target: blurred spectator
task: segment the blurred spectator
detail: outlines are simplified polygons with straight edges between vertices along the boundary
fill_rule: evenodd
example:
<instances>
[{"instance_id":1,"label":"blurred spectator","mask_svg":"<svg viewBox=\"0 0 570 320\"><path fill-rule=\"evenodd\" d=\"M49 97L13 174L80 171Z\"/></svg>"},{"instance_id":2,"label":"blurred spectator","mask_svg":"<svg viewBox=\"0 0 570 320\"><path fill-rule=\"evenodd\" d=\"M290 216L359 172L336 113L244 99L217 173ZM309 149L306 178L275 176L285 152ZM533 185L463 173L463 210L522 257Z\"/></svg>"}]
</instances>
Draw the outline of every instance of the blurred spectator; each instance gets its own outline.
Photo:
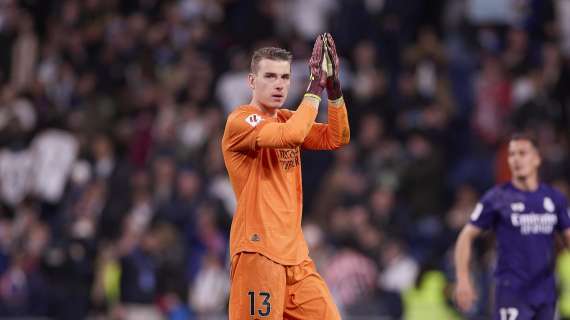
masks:
<instances>
[{"instance_id":1,"label":"blurred spectator","mask_svg":"<svg viewBox=\"0 0 570 320\"><path fill-rule=\"evenodd\" d=\"M229 280L225 270L219 258L214 255L207 255L202 260L202 266L196 277L190 296L190 304L198 315L203 317L216 316L222 317L227 303L227 297L229 294Z\"/></svg>"},{"instance_id":2,"label":"blurred spectator","mask_svg":"<svg viewBox=\"0 0 570 320\"><path fill-rule=\"evenodd\" d=\"M294 30L290 30L305 40L313 40L315 36L322 32L322 30L326 30L327 24L331 14L339 6L335 2L323 0L311 0L307 1L295 0L289 4L288 9L283 11L284 20L285 20L289 28Z\"/></svg>"},{"instance_id":3,"label":"blurred spectator","mask_svg":"<svg viewBox=\"0 0 570 320\"><path fill-rule=\"evenodd\" d=\"M524 30L517 28L512 28L508 31L507 38L507 42L506 47L503 53L503 63L508 73L512 76L516 77L526 72L531 65L530 57L531 53L528 46L529 39L527 34Z\"/></svg>"},{"instance_id":4,"label":"blurred spectator","mask_svg":"<svg viewBox=\"0 0 570 320\"><path fill-rule=\"evenodd\" d=\"M317 223L309 222L305 222L302 227L304 236L307 242L308 247L311 254L311 258L315 263L318 270L322 270L327 264L333 251L333 248L327 240L322 228Z\"/></svg>"},{"instance_id":5,"label":"blurred spectator","mask_svg":"<svg viewBox=\"0 0 570 320\"><path fill-rule=\"evenodd\" d=\"M476 104L472 120L475 132L481 141L489 146L495 146L507 129L504 125L512 110L511 99L511 85L505 73L504 68L501 62L498 58L491 55L486 55L483 59L480 73L477 78L475 86Z\"/></svg>"},{"instance_id":6,"label":"blurred spectator","mask_svg":"<svg viewBox=\"0 0 570 320\"><path fill-rule=\"evenodd\" d=\"M159 309L154 303L158 296L158 255L161 249L157 235L153 232L145 232L139 235L129 233L125 236L132 238L123 240L132 242L130 243L120 260L121 275L120 280L120 300L123 310L125 319L162 319Z\"/></svg>"},{"instance_id":7,"label":"blurred spectator","mask_svg":"<svg viewBox=\"0 0 570 320\"><path fill-rule=\"evenodd\" d=\"M443 48L434 30L424 26L419 32L416 46L410 47L406 50L405 63L410 66L415 66L416 81L418 90L421 95L428 98L435 97L438 81L444 81L446 78L445 72L446 58Z\"/></svg>"},{"instance_id":8,"label":"blurred spectator","mask_svg":"<svg viewBox=\"0 0 570 320\"><path fill-rule=\"evenodd\" d=\"M570 318L570 272L569 274L570 266L570 254L567 250L558 258L556 268L561 288L561 295L559 299L560 309L560 313L561 319L566 319Z\"/></svg>"},{"instance_id":9,"label":"blurred spectator","mask_svg":"<svg viewBox=\"0 0 570 320\"><path fill-rule=\"evenodd\" d=\"M403 172L401 190L401 196L409 205L412 213L415 217L441 215L444 187L440 178L443 174L444 163L441 155L432 142L422 133L417 132L412 134L408 137L406 146L409 159Z\"/></svg>"},{"instance_id":10,"label":"blurred spectator","mask_svg":"<svg viewBox=\"0 0 570 320\"><path fill-rule=\"evenodd\" d=\"M402 243L397 240L391 240L383 246L381 257L383 268L379 278L380 287L387 291L394 291L402 293L413 287L419 272L419 265L413 258L408 255Z\"/></svg>"},{"instance_id":11,"label":"blurred spectator","mask_svg":"<svg viewBox=\"0 0 570 320\"><path fill-rule=\"evenodd\" d=\"M32 18L28 13L23 13L18 22L18 36L14 43L12 56L15 58L12 62L11 81L16 90L26 89L32 84L38 53L39 45L37 37L34 31L34 26Z\"/></svg>"},{"instance_id":12,"label":"blurred spectator","mask_svg":"<svg viewBox=\"0 0 570 320\"><path fill-rule=\"evenodd\" d=\"M12 206L16 205L24 199L30 188L30 175L33 165L32 156L27 150L21 151L12 151L4 149L5 150L0 151L0 181L2 201L4 204Z\"/></svg>"},{"instance_id":13,"label":"blurred spectator","mask_svg":"<svg viewBox=\"0 0 570 320\"><path fill-rule=\"evenodd\" d=\"M188 265L189 279L198 281L197 276L202 268L209 267L214 271L216 264L208 261L216 257L221 264L225 260L227 251L227 236L220 230L219 223L220 212L219 211L219 204L212 202L206 202L198 206L196 213L196 220L195 225L191 224L187 226L185 235L189 245L189 258Z\"/></svg>"},{"instance_id":14,"label":"blurred spectator","mask_svg":"<svg viewBox=\"0 0 570 320\"><path fill-rule=\"evenodd\" d=\"M166 201L158 207L158 217L167 221L178 227L181 230L185 228L189 225L194 225L197 214L196 212L201 201L201 179L196 172L187 168L183 168L178 174L176 181L176 196L170 201Z\"/></svg>"},{"instance_id":15,"label":"blurred spectator","mask_svg":"<svg viewBox=\"0 0 570 320\"><path fill-rule=\"evenodd\" d=\"M423 319L459 319L458 315L452 309L447 300L446 290L447 282L444 276L441 272L434 270L425 270L418 275L416 285L405 292L403 300L404 302L404 319L408 320Z\"/></svg>"},{"instance_id":16,"label":"blurred spectator","mask_svg":"<svg viewBox=\"0 0 570 320\"><path fill-rule=\"evenodd\" d=\"M470 185L466 184L459 187L455 192L454 200L446 215L446 226L454 233L458 233L467 222L477 203L479 197L477 191ZM454 238L458 235L456 234L452 237Z\"/></svg>"},{"instance_id":17,"label":"blurred spectator","mask_svg":"<svg viewBox=\"0 0 570 320\"><path fill-rule=\"evenodd\" d=\"M557 21L560 29L561 37L561 47L565 57L570 57L570 21L567 19L570 15L570 4L566 1L555 1L555 5L556 7L555 12L557 13L558 17Z\"/></svg>"},{"instance_id":18,"label":"blurred spectator","mask_svg":"<svg viewBox=\"0 0 570 320\"><path fill-rule=\"evenodd\" d=\"M348 308L356 304L360 304L361 299L368 296L374 291L377 274L377 268L373 261L355 250L345 246L334 254L329 260L327 265L323 270L323 276L328 284L332 294L341 311Z\"/></svg>"},{"instance_id":19,"label":"blurred spectator","mask_svg":"<svg viewBox=\"0 0 570 320\"><path fill-rule=\"evenodd\" d=\"M228 114L235 108L240 105L247 103L251 100L251 91L248 85L247 79L249 72L249 66L248 55L242 50L236 49L230 57L230 70L223 74L218 81L217 88L217 95L223 106L225 113Z\"/></svg>"},{"instance_id":20,"label":"blurred spectator","mask_svg":"<svg viewBox=\"0 0 570 320\"><path fill-rule=\"evenodd\" d=\"M379 186L370 193L369 204L371 212L371 220L375 227L388 233L391 237L398 236L405 236L407 226L412 223L409 214L402 204L398 203L394 191L388 187Z\"/></svg>"},{"instance_id":21,"label":"blurred spectator","mask_svg":"<svg viewBox=\"0 0 570 320\"><path fill-rule=\"evenodd\" d=\"M34 158L32 184L32 192L43 200L53 203L59 201L62 195L73 164L77 155L78 147L76 138L66 131L50 129L39 134L35 137L30 150Z\"/></svg>"},{"instance_id":22,"label":"blurred spectator","mask_svg":"<svg viewBox=\"0 0 570 320\"><path fill-rule=\"evenodd\" d=\"M102 248L100 249L95 262L95 273L94 282L91 295L95 311L103 314L116 307L119 303L120 291L121 267L118 258L117 248L110 244L104 244Z\"/></svg>"}]
</instances>

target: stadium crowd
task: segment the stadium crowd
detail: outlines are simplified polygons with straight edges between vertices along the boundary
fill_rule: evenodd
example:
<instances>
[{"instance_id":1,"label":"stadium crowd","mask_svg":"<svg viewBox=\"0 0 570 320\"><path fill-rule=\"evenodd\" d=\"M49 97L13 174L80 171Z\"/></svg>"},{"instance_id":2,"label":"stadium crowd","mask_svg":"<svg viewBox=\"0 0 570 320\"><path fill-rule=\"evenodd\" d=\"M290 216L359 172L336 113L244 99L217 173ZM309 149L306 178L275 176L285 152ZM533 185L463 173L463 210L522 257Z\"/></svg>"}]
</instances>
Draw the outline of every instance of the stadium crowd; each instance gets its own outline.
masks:
<instances>
[{"instance_id":1,"label":"stadium crowd","mask_svg":"<svg viewBox=\"0 0 570 320\"><path fill-rule=\"evenodd\" d=\"M341 56L343 93L347 102L352 133L350 145L338 151L325 153L303 152L304 231L312 256L346 319L426 319L426 313L437 319L488 319L494 254L479 254L474 271L481 298L473 311L463 316L454 308L449 291L454 282L451 248L484 189L509 179L505 141L514 128L536 132L543 157L542 178L570 196L570 0L465 0L457 1L377 0L0 0L0 317L32 316L59 319L206 319L225 315L228 293L228 234L235 202L221 155L220 140L228 112L251 99L247 79L251 51L265 45L285 47L294 54L289 106L296 107L307 84L307 64L314 36L327 30L333 34ZM570 317L570 268L560 267L562 316ZM492 238L479 242L479 248L489 247Z\"/></svg>"}]
</instances>

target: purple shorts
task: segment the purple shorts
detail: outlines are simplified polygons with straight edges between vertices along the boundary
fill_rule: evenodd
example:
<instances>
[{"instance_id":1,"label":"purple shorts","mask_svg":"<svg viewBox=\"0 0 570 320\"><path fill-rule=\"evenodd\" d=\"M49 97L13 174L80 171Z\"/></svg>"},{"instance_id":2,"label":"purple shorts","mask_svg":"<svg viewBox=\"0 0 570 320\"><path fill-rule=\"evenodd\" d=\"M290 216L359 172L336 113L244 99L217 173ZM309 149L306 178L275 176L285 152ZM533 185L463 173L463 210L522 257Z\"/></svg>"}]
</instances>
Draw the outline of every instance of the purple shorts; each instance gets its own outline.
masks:
<instances>
[{"instance_id":1,"label":"purple shorts","mask_svg":"<svg viewBox=\"0 0 570 320\"><path fill-rule=\"evenodd\" d=\"M553 320L556 312L556 302L551 302L535 304L530 303L524 299L522 299L508 290L502 290L498 287L495 296L494 320Z\"/></svg>"}]
</instances>

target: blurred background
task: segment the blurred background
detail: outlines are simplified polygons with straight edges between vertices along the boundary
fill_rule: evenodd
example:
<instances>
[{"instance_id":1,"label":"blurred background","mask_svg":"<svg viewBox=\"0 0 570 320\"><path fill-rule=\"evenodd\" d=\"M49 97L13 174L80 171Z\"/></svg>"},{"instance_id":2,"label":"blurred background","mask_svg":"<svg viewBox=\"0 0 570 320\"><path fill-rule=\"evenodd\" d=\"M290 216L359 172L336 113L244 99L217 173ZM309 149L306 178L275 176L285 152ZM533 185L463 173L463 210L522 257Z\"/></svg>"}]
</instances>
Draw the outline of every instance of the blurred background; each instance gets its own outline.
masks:
<instances>
[{"instance_id":1,"label":"blurred background","mask_svg":"<svg viewBox=\"0 0 570 320\"><path fill-rule=\"evenodd\" d=\"M303 157L304 185L304 230L311 254L346 319L490 319L494 257L492 237L483 237L476 245L472 270L480 297L475 308L465 315L458 312L450 299L454 281L451 248L482 192L494 184L509 180L505 140L514 129L536 132L543 157L542 178L568 195L570 188L569 134L570 118L570 0L19 0L0 0L0 318L77 319L225 319L228 293L228 235L235 202L221 155L220 141L228 112L251 99L246 80L252 50L262 46L283 46L294 53L292 89L286 105L295 109L307 84L307 62L316 34L331 31L341 56L343 92L348 105L352 136L350 145L337 152L304 152ZM558 262L561 317L570 318L570 256L564 252ZM326 121L326 107L318 117Z\"/></svg>"}]
</instances>

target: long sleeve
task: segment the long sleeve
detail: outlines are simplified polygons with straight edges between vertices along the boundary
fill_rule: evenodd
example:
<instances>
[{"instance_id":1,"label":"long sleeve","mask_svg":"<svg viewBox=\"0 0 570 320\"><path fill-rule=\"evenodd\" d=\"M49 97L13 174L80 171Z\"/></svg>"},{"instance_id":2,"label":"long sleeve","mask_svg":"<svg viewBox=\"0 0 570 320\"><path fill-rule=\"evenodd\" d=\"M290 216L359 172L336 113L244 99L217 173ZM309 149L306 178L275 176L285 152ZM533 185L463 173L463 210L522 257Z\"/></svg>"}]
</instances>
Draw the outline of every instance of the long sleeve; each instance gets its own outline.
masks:
<instances>
[{"instance_id":1,"label":"long sleeve","mask_svg":"<svg viewBox=\"0 0 570 320\"><path fill-rule=\"evenodd\" d=\"M301 145L311 130L311 127L315 120L317 115L317 110L313 104L304 100L291 118L284 123L280 123L274 122L265 124L260 130L256 140L259 147L281 148L286 147L293 147Z\"/></svg>"},{"instance_id":2,"label":"long sleeve","mask_svg":"<svg viewBox=\"0 0 570 320\"><path fill-rule=\"evenodd\" d=\"M302 144L309 132L316 118L318 101L311 98L305 98L301 103L296 112L285 122L278 122L274 121L266 115L258 113L252 108L243 108L236 111L229 116L223 139L225 147L230 151L237 152L246 152L255 151L258 147L279 148L285 148L299 146Z\"/></svg>"},{"instance_id":3,"label":"long sleeve","mask_svg":"<svg viewBox=\"0 0 570 320\"><path fill-rule=\"evenodd\" d=\"M328 124L314 123L302 146L306 149L315 150L333 150L349 143L350 139L350 131L346 106L343 99L340 103L336 103L329 101L328 108Z\"/></svg>"}]
</instances>

